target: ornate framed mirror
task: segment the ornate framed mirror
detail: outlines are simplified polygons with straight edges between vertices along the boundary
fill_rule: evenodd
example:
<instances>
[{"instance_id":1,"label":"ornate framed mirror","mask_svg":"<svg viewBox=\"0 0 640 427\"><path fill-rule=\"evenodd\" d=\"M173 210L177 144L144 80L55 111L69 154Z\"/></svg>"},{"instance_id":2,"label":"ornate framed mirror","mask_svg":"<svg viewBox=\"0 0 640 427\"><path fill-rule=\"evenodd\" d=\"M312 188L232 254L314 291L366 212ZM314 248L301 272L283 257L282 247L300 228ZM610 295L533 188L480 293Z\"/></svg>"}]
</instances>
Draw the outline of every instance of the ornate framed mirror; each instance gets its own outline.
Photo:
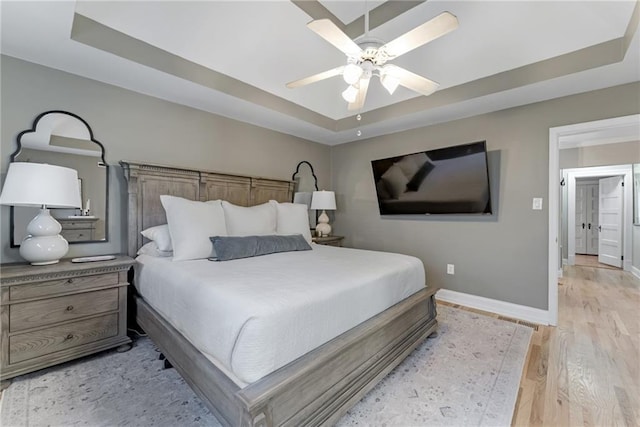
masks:
<instances>
[{"instance_id":1,"label":"ornate framed mirror","mask_svg":"<svg viewBox=\"0 0 640 427\"><path fill-rule=\"evenodd\" d=\"M78 182L83 203L83 209L51 209L51 213L62 226L61 234L69 243L104 242L108 240L108 166L105 160L105 151L103 145L94 138L92 130L86 121L75 114L64 111L57 110L44 112L35 118L31 129L21 131L17 137L17 149L10 157L10 162L23 162L44 163L68 167L77 170L79 178ZM38 208L16 206L10 208L10 239L11 247L18 247L24 238L27 224L37 213Z\"/></svg>"},{"instance_id":2,"label":"ornate framed mirror","mask_svg":"<svg viewBox=\"0 0 640 427\"><path fill-rule=\"evenodd\" d=\"M308 161L302 161L297 165L296 169L291 178L294 183L294 193L293 202L296 203L307 204L308 209L310 207L312 195L314 191L318 191L317 179L312 166ZM315 228L317 221L317 211L309 209L309 220L310 228Z\"/></svg>"}]
</instances>

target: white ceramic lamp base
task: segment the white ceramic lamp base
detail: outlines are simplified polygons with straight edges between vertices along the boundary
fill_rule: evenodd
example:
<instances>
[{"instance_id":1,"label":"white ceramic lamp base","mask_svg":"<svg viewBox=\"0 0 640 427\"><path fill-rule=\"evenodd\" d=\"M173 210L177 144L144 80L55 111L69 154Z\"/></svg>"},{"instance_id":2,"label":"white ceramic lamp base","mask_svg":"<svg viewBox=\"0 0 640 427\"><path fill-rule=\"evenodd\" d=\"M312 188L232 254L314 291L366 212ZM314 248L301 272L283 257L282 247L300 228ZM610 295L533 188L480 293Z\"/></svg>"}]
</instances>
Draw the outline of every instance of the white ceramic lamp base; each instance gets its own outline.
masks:
<instances>
[{"instance_id":1,"label":"white ceramic lamp base","mask_svg":"<svg viewBox=\"0 0 640 427\"><path fill-rule=\"evenodd\" d=\"M60 224L50 214L49 209L43 208L40 212L27 226L27 237L22 241L19 252L22 257L33 265L47 265L57 263L68 251L68 242L59 234L62 228Z\"/></svg>"},{"instance_id":2,"label":"white ceramic lamp base","mask_svg":"<svg viewBox=\"0 0 640 427\"><path fill-rule=\"evenodd\" d=\"M316 226L316 234L320 237L324 237L330 235L332 229L329 223L329 218L324 209L321 214L318 218L318 223Z\"/></svg>"}]
</instances>

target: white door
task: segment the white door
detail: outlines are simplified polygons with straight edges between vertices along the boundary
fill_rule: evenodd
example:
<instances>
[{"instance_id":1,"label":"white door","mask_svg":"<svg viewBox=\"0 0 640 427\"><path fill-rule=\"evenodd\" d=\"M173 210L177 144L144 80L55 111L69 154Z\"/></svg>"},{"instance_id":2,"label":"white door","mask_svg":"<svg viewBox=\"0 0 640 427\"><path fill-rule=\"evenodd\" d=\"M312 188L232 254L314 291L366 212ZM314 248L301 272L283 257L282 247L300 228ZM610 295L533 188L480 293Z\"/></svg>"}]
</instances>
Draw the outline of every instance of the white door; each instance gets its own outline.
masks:
<instances>
[{"instance_id":1,"label":"white door","mask_svg":"<svg viewBox=\"0 0 640 427\"><path fill-rule=\"evenodd\" d=\"M623 176L607 178L599 180L599 228L600 234L599 239L598 262L617 267L622 267L622 235L623 193Z\"/></svg>"},{"instance_id":2,"label":"white door","mask_svg":"<svg viewBox=\"0 0 640 427\"><path fill-rule=\"evenodd\" d=\"M586 209L586 203L587 185L579 184L576 185L575 208L575 254L583 254L587 253L587 244L586 233L587 221L585 209Z\"/></svg>"},{"instance_id":3,"label":"white door","mask_svg":"<svg viewBox=\"0 0 640 427\"><path fill-rule=\"evenodd\" d=\"M599 247L599 234L598 230L599 220L599 184L591 184L587 186L586 203L586 208L585 213L587 225L586 236L586 253L590 255L597 255Z\"/></svg>"}]
</instances>

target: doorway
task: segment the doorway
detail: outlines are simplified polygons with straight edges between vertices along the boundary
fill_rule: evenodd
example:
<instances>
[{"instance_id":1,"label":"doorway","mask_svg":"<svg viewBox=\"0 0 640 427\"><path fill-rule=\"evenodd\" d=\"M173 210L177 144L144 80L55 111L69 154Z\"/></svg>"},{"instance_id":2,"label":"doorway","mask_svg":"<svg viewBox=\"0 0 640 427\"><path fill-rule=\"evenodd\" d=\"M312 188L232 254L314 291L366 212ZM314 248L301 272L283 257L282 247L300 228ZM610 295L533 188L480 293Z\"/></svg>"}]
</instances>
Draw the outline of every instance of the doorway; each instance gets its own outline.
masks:
<instances>
[{"instance_id":1,"label":"doorway","mask_svg":"<svg viewBox=\"0 0 640 427\"><path fill-rule=\"evenodd\" d=\"M558 318L558 279L562 264L561 241L561 197L560 184L561 180L559 155L560 149L591 145L600 145L612 143L632 141L640 141L640 114L627 116L551 128L549 130L549 187L548 195L549 217L548 262L548 324L557 326ZM629 269L631 265L631 259L625 259L625 264L629 261ZM628 185L626 191L631 191L632 186ZM631 248L627 253L631 254Z\"/></svg>"},{"instance_id":2,"label":"doorway","mask_svg":"<svg viewBox=\"0 0 640 427\"><path fill-rule=\"evenodd\" d=\"M561 227L563 231L561 243L563 265L576 265L576 255L597 255L597 263L625 269L630 272L632 257L632 185L623 185L632 182L632 165L622 165L568 169L563 170L562 174L566 184L566 191L562 191Z\"/></svg>"}]
</instances>

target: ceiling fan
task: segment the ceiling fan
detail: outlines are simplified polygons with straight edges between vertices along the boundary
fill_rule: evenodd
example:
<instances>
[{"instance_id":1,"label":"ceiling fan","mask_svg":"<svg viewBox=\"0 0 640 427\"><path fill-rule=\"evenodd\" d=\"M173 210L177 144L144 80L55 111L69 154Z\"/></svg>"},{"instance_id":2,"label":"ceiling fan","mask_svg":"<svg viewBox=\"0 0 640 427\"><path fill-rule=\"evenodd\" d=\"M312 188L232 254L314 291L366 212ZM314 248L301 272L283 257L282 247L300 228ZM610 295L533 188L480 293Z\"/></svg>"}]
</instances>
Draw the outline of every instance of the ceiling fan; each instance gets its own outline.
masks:
<instances>
[{"instance_id":1,"label":"ceiling fan","mask_svg":"<svg viewBox=\"0 0 640 427\"><path fill-rule=\"evenodd\" d=\"M288 83L287 88L295 88L336 76L341 75L349 86L342 94L343 98L347 101L349 110L357 110L363 107L371 77L375 75L379 76L381 83L390 94L400 85L426 96L432 94L440 84L387 62L442 36L458 28L458 19L448 11L443 13L393 40L385 44L376 40L368 39L368 12L365 16L365 38L357 43L348 37L338 26L328 19L314 20L307 24L309 28L341 51L347 56L347 64L327 71Z\"/></svg>"}]
</instances>

